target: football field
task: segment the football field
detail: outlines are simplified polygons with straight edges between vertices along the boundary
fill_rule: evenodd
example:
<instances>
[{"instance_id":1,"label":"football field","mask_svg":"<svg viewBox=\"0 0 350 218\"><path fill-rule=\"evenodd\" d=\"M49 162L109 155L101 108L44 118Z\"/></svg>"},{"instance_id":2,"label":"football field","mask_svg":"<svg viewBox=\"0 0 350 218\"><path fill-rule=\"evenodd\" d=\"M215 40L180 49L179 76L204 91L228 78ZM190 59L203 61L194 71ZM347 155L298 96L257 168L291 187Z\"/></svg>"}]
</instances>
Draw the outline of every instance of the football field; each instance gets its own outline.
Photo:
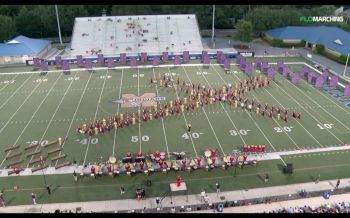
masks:
<instances>
[{"instance_id":1,"label":"football field","mask_svg":"<svg viewBox=\"0 0 350 218\"><path fill-rule=\"evenodd\" d=\"M233 86L248 78L237 66L231 66L231 72L227 73L221 66L213 65L206 67L199 65L170 67L112 69L89 71L73 71L68 75L59 72L49 73L43 76L36 74L26 74L0 75L0 169L7 169L14 165L22 169L40 166L38 160L40 155L45 156L45 166L55 166L75 160L81 165L103 161L107 161L110 156L115 156L119 160L124 157L126 152L149 154L158 150L166 153L169 159L172 152L184 152L193 157L203 156L206 149L217 149L219 155L229 155L234 150L240 150L243 145L255 145L264 144L268 153L342 146L350 143L350 109L334 99L324 91L315 88L301 78L299 84L295 85L278 73L270 85L244 94L248 99L262 102L262 106L266 104L288 108L290 112L287 122L268 117L268 113L264 116L221 102L201 106L197 108L152 120L142 121L130 126L111 130L91 137L77 133L75 129L85 123L89 126L91 122L101 121L109 116L136 112L140 107L136 104L132 107L125 107L117 101L125 95L137 97L150 96L161 97L160 104L188 96L184 89L159 86L150 83L151 78L170 76L175 80L185 81L190 84L220 89L229 83ZM316 154L309 157L316 159L317 164L331 167L332 163L326 157ZM274 160L274 164L287 164L299 156L281 156L280 160ZM346 163L348 153L339 152L339 159ZM292 111L301 112L301 119L294 119L291 115ZM295 64L290 66L293 71L300 71L303 65ZM64 141L61 146L54 141L61 137ZM187 124L192 124L191 133L187 132ZM253 76L261 76L254 68ZM64 154L61 159L50 160ZM18 146L14 149L8 150L11 146ZM30 176L20 178L30 180ZM250 170L254 173L259 167ZM269 169L265 166L264 171Z\"/></svg>"}]
</instances>

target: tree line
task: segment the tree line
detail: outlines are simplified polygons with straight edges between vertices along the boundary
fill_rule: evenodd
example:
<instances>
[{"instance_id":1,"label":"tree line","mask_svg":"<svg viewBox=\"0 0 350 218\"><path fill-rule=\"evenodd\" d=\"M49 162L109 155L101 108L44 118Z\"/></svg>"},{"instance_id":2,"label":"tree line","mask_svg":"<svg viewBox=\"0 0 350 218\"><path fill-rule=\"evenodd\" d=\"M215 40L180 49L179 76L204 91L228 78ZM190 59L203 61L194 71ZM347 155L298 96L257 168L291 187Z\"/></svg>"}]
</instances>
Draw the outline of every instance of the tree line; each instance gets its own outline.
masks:
<instances>
[{"instance_id":1,"label":"tree line","mask_svg":"<svg viewBox=\"0 0 350 218\"><path fill-rule=\"evenodd\" d=\"M231 29L238 25L237 20L246 20L252 27L252 31L257 32L276 27L287 25L301 25L299 21L299 16L318 15L332 14L336 7L328 5L324 6L310 5L294 6L268 5L270 6L248 5L216 5L215 18L215 28L220 29ZM212 5L58 5L58 10L62 36L67 37L71 36L75 17L96 16L101 16L102 9L106 9L108 15L114 16L121 15L145 15L168 14L196 14L200 29L210 29L212 24ZM15 36L20 34L28 37L41 38L57 37L58 34L55 9L54 5L0 5L0 41L8 40Z\"/></svg>"},{"instance_id":2,"label":"tree line","mask_svg":"<svg viewBox=\"0 0 350 218\"><path fill-rule=\"evenodd\" d=\"M308 6L302 5L298 6L282 5L277 7L271 6L261 6L255 7L249 11L235 24L236 32L234 35L234 39L246 42L250 42L254 36L261 36L263 31L280 27L287 26L322 25L328 25L337 26L347 31L350 31L350 27L349 23L344 22L324 23L321 22L317 23L310 23L302 22L300 19L301 16L332 16L337 7L333 5L324 5L322 6L318 5Z\"/></svg>"}]
</instances>

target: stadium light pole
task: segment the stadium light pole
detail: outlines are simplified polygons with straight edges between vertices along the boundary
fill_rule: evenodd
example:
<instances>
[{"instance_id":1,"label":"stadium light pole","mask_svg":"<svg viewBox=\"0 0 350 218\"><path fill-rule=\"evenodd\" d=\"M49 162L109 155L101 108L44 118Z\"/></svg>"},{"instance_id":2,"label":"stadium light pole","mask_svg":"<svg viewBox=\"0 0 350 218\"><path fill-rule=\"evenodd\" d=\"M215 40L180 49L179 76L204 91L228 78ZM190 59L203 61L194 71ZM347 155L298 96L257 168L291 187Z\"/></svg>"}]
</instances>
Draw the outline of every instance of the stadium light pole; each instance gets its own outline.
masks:
<instances>
[{"instance_id":1,"label":"stadium light pole","mask_svg":"<svg viewBox=\"0 0 350 218\"><path fill-rule=\"evenodd\" d=\"M348 53L347 59L344 70L343 75L345 78L345 75L348 63L349 59L349 57L350 53Z\"/></svg>"},{"instance_id":2,"label":"stadium light pole","mask_svg":"<svg viewBox=\"0 0 350 218\"><path fill-rule=\"evenodd\" d=\"M212 42L213 48L215 48L214 35L214 31L215 27L214 29L215 15L215 5L213 5L213 10L212 25Z\"/></svg>"},{"instance_id":3,"label":"stadium light pole","mask_svg":"<svg viewBox=\"0 0 350 218\"><path fill-rule=\"evenodd\" d=\"M61 35L60 25L59 20L58 12L57 5L55 5L56 15L57 23L58 27L58 31L59 35L60 44L63 45Z\"/></svg>"}]
</instances>

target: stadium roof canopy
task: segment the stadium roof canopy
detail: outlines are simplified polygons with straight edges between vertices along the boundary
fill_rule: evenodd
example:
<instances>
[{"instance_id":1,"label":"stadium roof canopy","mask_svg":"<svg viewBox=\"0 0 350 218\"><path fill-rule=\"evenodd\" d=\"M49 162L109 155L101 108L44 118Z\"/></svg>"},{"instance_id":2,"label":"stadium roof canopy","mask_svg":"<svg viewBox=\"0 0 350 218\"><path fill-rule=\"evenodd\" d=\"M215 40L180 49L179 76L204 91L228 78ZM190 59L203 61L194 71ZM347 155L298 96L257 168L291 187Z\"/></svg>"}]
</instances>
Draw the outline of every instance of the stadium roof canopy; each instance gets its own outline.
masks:
<instances>
[{"instance_id":1,"label":"stadium roof canopy","mask_svg":"<svg viewBox=\"0 0 350 218\"><path fill-rule=\"evenodd\" d=\"M286 27L278 28L266 31L267 34L274 38L285 40L295 40L300 39L304 40L313 44L322 44L329 49L344 54L350 53L350 33L343 30L337 27L329 26L288 26Z\"/></svg>"},{"instance_id":2,"label":"stadium roof canopy","mask_svg":"<svg viewBox=\"0 0 350 218\"><path fill-rule=\"evenodd\" d=\"M28 55L32 55L37 54L45 48L50 42L49 40L37 39L33 39L20 35L5 43L0 43L0 56L7 56Z\"/></svg>"}]
</instances>

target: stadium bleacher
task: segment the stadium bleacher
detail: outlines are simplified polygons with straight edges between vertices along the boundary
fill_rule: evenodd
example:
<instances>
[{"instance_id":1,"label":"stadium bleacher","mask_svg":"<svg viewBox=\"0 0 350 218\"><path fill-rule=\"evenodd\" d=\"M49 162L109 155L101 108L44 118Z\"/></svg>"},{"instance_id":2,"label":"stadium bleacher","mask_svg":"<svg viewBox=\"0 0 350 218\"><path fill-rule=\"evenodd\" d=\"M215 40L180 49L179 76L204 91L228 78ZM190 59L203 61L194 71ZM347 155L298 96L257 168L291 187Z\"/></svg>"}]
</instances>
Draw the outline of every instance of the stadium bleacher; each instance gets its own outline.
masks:
<instances>
[{"instance_id":1,"label":"stadium bleacher","mask_svg":"<svg viewBox=\"0 0 350 218\"><path fill-rule=\"evenodd\" d=\"M186 14L184 15L151 15L119 16L89 17L81 17L75 18L73 33L71 44L70 56L82 55L85 56L97 56L98 54L111 55L125 53L129 56L139 54L146 51L148 55L159 55L166 50L170 54L181 54L185 51L189 51L190 53L201 52L203 48L196 15L192 14Z\"/></svg>"}]
</instances>

